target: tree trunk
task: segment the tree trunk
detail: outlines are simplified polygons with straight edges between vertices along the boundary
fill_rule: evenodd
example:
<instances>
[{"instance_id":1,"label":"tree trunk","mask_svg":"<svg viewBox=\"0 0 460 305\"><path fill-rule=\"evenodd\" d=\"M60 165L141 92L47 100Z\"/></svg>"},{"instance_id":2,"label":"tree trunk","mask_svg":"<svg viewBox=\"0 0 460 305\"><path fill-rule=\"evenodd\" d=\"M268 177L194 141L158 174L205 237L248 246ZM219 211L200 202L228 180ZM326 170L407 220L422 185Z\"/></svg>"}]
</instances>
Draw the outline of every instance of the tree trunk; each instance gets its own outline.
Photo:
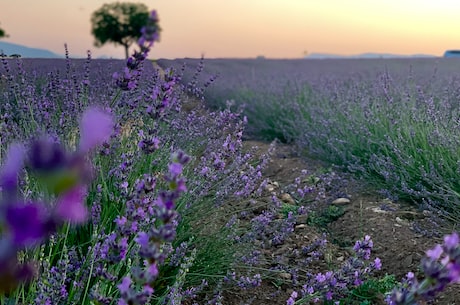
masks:
<instances>
[{"instance_id":1,"label":"tree trunk","mask_svg":"<svg viewBox=\"0 0 460 305\"><path fill-rule=\"evenodd\" d=\"M125 50L125 58L128 59L129 55L129 45L127 44L122 45L124 46Z\"/></svg>"}]
</instances>

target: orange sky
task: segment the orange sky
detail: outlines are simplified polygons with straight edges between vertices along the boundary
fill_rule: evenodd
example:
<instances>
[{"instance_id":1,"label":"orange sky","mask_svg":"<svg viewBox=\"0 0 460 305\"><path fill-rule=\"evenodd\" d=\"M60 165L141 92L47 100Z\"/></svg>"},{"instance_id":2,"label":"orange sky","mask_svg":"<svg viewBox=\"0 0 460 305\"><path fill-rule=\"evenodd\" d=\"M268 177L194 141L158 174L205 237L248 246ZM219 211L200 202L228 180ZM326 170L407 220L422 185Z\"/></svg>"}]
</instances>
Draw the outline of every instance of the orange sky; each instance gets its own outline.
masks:
<instances>
[{"instance_id":1,"label":"orange sky","mask_svg":"<svg viewBox=\"0 0 460 305\"><path fill-rule=\"evenodd\" d=\"M160 58L199 57L203 54L208 58L219 57L254 57L261 55L271 58L299 58L306 52L312 53L357 54L367 52L406 54L425 54L442 55L446 49L460 49L460 1L456 0L147 0L142 2L158 12L162 29L161 41L152 50L151 57ZM0 0L0 26L11 36L2 41L22 44L33 47L45 48L63 55L63 43L67 42L72 56L83 56L89 48L95 57L102 55L124 57L123 47L106 46L99 48L94 47L90 29L90 14L105 3L114 1L100 0Z\"/></svg>"}]
</instances>

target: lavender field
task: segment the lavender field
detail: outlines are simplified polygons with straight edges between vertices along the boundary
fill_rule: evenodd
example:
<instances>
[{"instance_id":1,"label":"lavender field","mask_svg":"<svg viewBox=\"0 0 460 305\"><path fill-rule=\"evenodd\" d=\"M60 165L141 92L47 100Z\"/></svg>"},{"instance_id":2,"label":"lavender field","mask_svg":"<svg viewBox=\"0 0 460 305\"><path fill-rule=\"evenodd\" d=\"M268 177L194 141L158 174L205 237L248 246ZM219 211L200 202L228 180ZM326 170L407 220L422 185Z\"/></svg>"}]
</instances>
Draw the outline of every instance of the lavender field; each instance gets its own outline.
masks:
<instances>
[{"instance_id":1,"label":"lavender field","mask_svg":"<svg viewBox=\"0 0 460 305\"><path fill-rule=\"evenodd\" d=\"M459 170L459 62L443 60L304 61L238 60L158 60L153 63L146 59L153 42L146 38L128 61L86 59L36 60L2 58L0 70L0 150L2 165L0 172L0 304L310 304L416 304L423 299L431 299L460 278L460 252L456 227L460 189L456 178ZM374 238L365 226L361 236L348 243L334 241L328 226L347 215L336 199L347 202L349 183L365 184L396 206L400 200L427 211L438 226L416 233L424 237L418 270L403 270L404 277L385 267L386 262L373 254ZM319 160L317 168L301 168L289 182L268 173L274 165L295 150L297 160ZM388 244L385 258L401 251L396 244ZM452 291L448 300L454 300L459 295ZM338 259L330 258L340 252Z\"/></svg>"},{"instance_id":2,"label":"lavender field","mask_svg":"<svg viewBox=\"0 0 460 305\"><path fill-rule=\"evenodd\" d=\"M270 60L206 60L201 78L195 80L193 70L203 70L201 60L194 59L170 61L164 59L157 62L162 66L173 66L179 69L183 64L195 68L184 76L184 82L197 83L206 85L209 78L217 76L217 80L204 93L207 105L213 109L222 109L227 101L232 100L234 110L242 106L248 118L246 137L268 140L279 139L297 146L300 154L312 156L336 165L347 171L355 173L372 183L388 198L408 200L424 209L433 209L455 223L459 221L459 203L460 185L457 178L459 172L460 108L460 60L439 58L433 59Z\"/></svg>"}]
</instances>

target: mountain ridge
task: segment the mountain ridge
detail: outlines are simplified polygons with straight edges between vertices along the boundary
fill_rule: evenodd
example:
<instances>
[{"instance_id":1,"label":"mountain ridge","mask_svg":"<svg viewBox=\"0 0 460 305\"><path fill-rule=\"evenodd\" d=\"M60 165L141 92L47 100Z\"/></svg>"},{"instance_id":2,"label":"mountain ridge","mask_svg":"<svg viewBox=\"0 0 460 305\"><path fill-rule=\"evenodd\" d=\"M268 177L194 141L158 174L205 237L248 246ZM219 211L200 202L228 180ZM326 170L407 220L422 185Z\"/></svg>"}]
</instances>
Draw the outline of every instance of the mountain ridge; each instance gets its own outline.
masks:
<instances>
[{"instance_id":1,"label":"mountain ridge","mask_svg":"<svg viewBox=\"0 0 460 305\"><path fill-rule=\"evenodd\" d=\"M4 54L8 56L15 55L19 55L24 58L63 58L64 56L59 55L47 49L35 48L22 45L3 41L0 41L0 54Z\"/></svg>"},{"instance_id":2,"label":"mountain ridge","mask_svg":"<svg viewBox=\"0 0 460 305\"><path fill-rule=\"evenodd\" d=\"M433 58L438 56L423 54L418 54L406 55L387 53L379 53L367 52L363 53L354 55L343 55L327 53L311 53L304 57L306 59L331 59L335 58L339 59L352 58L388 58Z\"/></svg>"}]
</instances>

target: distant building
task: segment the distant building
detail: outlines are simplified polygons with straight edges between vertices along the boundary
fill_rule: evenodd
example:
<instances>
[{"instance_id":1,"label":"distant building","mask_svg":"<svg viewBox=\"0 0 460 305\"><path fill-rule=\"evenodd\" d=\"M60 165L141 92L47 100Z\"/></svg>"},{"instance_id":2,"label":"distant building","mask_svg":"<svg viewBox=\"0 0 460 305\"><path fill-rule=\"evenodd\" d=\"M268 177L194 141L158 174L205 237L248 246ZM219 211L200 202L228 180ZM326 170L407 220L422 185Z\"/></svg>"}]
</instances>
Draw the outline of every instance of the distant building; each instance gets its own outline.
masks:
<instances>
[{"instance_id":1,"label":"distant building","mask_svg":"<svg viewBox=\"0 0 460 305\"><path fill-rule=\"evenodd\" d=\"M460 58L460 50L447 50L446 52L445 50L444 57L447 58Z\"/></svg>"}]
</instances>

